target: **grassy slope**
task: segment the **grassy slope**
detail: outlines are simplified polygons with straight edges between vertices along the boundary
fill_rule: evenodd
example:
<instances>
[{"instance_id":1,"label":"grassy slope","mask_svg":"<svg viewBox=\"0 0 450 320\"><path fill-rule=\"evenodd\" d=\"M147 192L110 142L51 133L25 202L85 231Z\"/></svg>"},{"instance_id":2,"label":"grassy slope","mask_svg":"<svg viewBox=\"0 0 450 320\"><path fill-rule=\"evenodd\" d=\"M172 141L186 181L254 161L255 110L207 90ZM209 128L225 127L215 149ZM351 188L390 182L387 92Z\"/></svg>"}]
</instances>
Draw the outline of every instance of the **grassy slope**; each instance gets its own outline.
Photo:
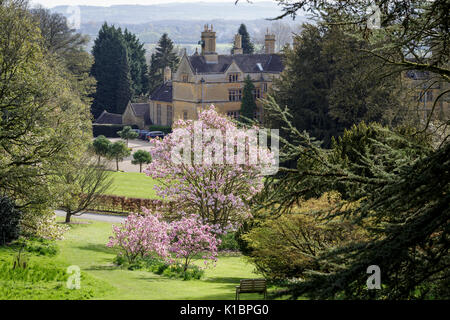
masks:
<instances>
[{"instance_id":1,"label":"grassy slope","mask_svg":"<svg viewBox=\"0 0 450 320\"><path fill-rule=\"evenodd\" d=\"M155 181L151 178L147 176L143 173L121 172L110 172L114 180L110 188L106 193L110 195L123 196L131 198L154 199L158 198L154 189Z\"/></svg>"},{"instance_id":2,"label":"grassy slope","mask_svg":"<svg viewBox=\"0 0 450 320\"><path fill-rule=\"evenodd\" d=\"M89 225L74 225L64 240L60 243L61 251L60 258L71 264L80 266L81 270L98 279L110 284L114 288L105 295L97 298L102 299L153 299L163 300L170 299L192 299L196 300L219 299L234 299L235 291L235 286L239 284L239 279L259 277L252 272L253 267L245 262L242 257L220 257L216 268L207 269L204 279L200 280L185 281L168 278L144 271L136 271L122 270L112 265L112 261L115 255L114 250L104 247L111 233L111 223L94 222ZM261 295L255 294L242 295L241 299L260 299Z\"/></svg>"}]
</instances>

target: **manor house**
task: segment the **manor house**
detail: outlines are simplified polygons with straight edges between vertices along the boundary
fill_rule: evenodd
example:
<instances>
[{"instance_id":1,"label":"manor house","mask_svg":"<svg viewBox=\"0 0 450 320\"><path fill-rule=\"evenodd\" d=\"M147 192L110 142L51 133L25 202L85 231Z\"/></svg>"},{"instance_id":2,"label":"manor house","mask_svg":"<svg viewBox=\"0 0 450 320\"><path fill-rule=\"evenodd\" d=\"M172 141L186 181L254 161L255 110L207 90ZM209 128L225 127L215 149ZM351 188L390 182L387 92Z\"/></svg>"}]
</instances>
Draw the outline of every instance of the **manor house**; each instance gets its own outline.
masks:
<instances>
[{"instance_id":1,"label":"manor house","mask_svg":"<svg viewBox=\"0 0 450 320\"><path fill-rule=\"evenodd\" d=\"M243 54L242 39L238 33L235 37L233 51L228 55L219 55L216 51L216 33L211 26L206 25L201 35L201 51L189 56L184 52L177 70L173 72L167 67L164 71L164 83L152 93L148 103L130 103L122 116L122 124L129 125L138 125L141 129L153 125L171 126L173 122L179 119L195 120L199 112L213 103L220 112L234 118L239 117L245 77L250 76L255 86L254 96L256 100L258 109L255 115L259 119L263 118L262 106L259 98L265 98L275 78L279 77L284 68L281 55L275 52L275 35L268 32L265 36L264 54ZM103 115L109 117L112 115Z\"/></svg>"}]
</instances>

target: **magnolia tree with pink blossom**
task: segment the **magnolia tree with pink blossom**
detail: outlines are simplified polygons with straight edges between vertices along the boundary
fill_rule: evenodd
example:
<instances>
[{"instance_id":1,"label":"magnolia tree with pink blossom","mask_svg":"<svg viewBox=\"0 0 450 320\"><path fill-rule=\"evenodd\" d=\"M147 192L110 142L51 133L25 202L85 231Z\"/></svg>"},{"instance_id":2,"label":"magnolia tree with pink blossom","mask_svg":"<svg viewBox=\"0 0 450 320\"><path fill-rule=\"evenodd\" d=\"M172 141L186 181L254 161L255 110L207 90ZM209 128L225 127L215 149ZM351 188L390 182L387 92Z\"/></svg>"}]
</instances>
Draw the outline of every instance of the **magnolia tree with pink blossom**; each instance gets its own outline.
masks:
<instances>
[{"instance_id":1,"label":"magnolia tree with pink blossom","mask_svg":"<svg viewBox=\"0 0 450 320\"><path fill-rule=\"evenodd\" d=\"M171 200L179 206L178 211L198 215L210 224L218 226L223 230L231 226L236 226L251 217L248 202L263 189L263 178L267 171L277 163L273 153L264 145L264 135L259 135L259 141L255 134L258 128L247 130L240 129L232 120L220 114L212 106L198 115L198 121L180 120L175 123L173 132L162 140L153 140L150 152L154 160L144 172L158 181L156 188L158 195L167 200Z\"/></svg>"},{"instance_id":2,"label":"magnolia tree with pink blossom","mask_svg":"<svg viewBox=\"0 0 450 320\"><path fill-rule=\"evenodd\" d=\"M213 261L217 261L217 253L220 242L216 237L210 225L202 223L201 219L197 216L191 216L189 217L184 217L180 220L171 223L170 232L171 243L170 247L170 251L174 253L176 257L182 259L183 263L184 271L186 271L193 258L201 254L206 266L209 260Z\"/></svg>"},{"instance_id":3,"label":"magnolia tree with pink blossom","mask_svg":"<svg viewBox=\"0 0 450 320\"><path fill-rule=\"evenodd\" d=\"M159 257L169 263L174 262L173 257L181 259L185 272L192 260L200 255L204 261L205 267L211 261L217 261L217 256L218 246L221 242L216 237L216 233L210 225L204 224L198 216L185 216L178 220L171 223L164 222L159 214L151 214L145 209L146 215L142 216L135 214L130 215L120 226L113 226L113 233L107 245L109 247L116 247L120 250L119 254L125 256L129 263L134 263L136 259L145 257L151 255Z\"/></svg>"},{"instance_id":4,"label":"magnolia tree with pink blossom","mask_svg":"<svg viewBox=\"0 0 450 320\"><path fill-rule=\"evenodd\" d=\"M169 247L170 243L169 230L169 224L163 220L159 214L150 214L147 209L143 211L147 215L130 214L122 224L113 226L113 235L106 246L111 247L118 247L120 251L119 254L125 256L129 263L135 262L137 258L141 258L149 255L154 254L166 260L170 256Z\"/></svg>"}]
</instances>

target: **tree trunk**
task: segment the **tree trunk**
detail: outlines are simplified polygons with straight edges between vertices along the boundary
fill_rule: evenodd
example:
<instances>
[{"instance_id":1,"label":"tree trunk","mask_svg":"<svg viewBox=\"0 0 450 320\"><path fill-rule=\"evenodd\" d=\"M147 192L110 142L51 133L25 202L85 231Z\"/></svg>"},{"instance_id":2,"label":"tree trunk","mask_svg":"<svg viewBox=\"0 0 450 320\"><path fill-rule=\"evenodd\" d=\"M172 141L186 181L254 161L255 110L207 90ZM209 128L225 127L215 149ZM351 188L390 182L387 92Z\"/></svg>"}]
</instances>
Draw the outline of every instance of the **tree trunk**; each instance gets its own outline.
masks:
<instances>
[{"instance_id":1,"label":"tree trunk","mask_svg":"<svg viewBox=\"0 0 450 320\"><path fill-rule=\"evenodd\" d=\"M120 160L116 159L116 171L119 171L119 161Z\"/></svg>"},{"instance_id":2,"label":"tree trunk","mask_svg":"<svg viewBox=\"0 0 450 320\"><path fill-rule=\"evenodd\" d=\"M70 223L71 221L71 215L72 215L70 211L67 211L65 221L65 223Z\"/></svg>"},{"instance_id":3,"label":"tree trunk","mask_svg":"<svg viewBox=\"0 0 450 320\"><path fill-rule=\"evenodd\" d=\"M142 173L142 163L140 163L140 173Z\"/></svg>"}]
</instances>

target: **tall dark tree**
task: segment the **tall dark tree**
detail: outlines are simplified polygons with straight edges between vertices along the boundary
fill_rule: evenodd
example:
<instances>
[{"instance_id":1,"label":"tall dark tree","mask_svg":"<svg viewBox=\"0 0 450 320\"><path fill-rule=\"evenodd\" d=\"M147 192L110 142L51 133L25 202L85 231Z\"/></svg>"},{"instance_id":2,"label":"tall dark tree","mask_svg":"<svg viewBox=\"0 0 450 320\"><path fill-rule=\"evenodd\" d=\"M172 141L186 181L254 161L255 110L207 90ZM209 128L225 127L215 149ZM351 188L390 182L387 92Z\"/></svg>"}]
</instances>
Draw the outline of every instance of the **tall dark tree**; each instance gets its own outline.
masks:
<instances>
[{"instance_id":1,"label":"tall dark tree","mask_svg":"<svg viewBox=\"0 0 450 320\"><path fill-rule=\"evenodd\" d=\"M292 123L301 131L306 130L312 136L324 142L324 146L329 147L332 137L342 134L343 130L362 121L369 122L373 121L392 126L405 121L408 116L408 107L404 100L405 94L402 90L399 75L376 58L363 51L370 47L367 41L361 40L346 34L339 29L320 24L315 26L311 25L304 25L304 29L296 40L298 44L293 50L285 49L285 58L286 70L276 84L275 96L278 103L288 107L293 115Z\"/></svg>"},{"instance_id":2,"label":"tall dark tree","mask_svg":"<svg viewBox=\"0 0 450 320\"><path fill-rule=\"evenodd\" d=\"M147 94L149 89L148 88L148 67L146 62L144 44L140 42L136 35L132 33L125 29L124 34L124 38L127 45L128 55L128 60L132 85L133 99Z\"/></svg>"},{"instance_id":3,"label":"tall dark tree","mask_svg":"<svg viewBox=\"0 0 450 320\"><path fill-rule=\"evenodd\" d=\"M33 17L37 20L43 40L43 44L48 53L55 56L65 65L67 69L73 76L72 83L85 103L91 104L92 100L90 96L95 92L95 79L89 74L93 63L93 58L85 49L89 42L89 37L76 32L68 26L67 18L58 13L53 13L48 9L42 7L38 7L30 10Z\"/></svg>"},{"instance_id":4,"label":"tall dark tree","mask_svg":"<svg viewBox=\"0 0 450 320\"><path fill-rule=\"evenodd\" d=\"M255 87L252 80L251 80L250 76L245 77L241 106L240 115L246 118L250 119L254 119L256 110L257 110L257 107L254 94L255 90ZM246 122L249 120L243 119L241 119L242 122Z\"/></svg>"},{"instance_id":5,"label":"tall dark tree","mask_svg":"<svg viewBox=\"0 0 450 320\"><path fill-rule=\"evenodd\" d=\"M94 117L98 117L103 110L113 113L123 113L132 95L131 85L132 83L130 73L127 45L122 34L121 28L117 29L113 26L109 26L105 23L100 30L92 51L95 61L92 67L91 74L97 79L97 89L92 106L92 112Z\"/></svg>"},{"instance_id":6,"label":"tall dark tree","mask_svg":"<svg viewBox=\"0 0 450 320\"><path fill-rule=\"evenodd\" d=\"M168 65L174 72L178 66L180 59L175 50L174 51L174 46L173 41L169 38L167 33L164 33L161 37L156 48L156 52L152 54L151 59L149 73L149 86L150 94L163 83L163 72Z\"/></svg>"},{"instance_id":7,"label":"tall dark tree","mask_svg":"<svg viewBox=\"0 0 450 320\"><path fill-rule=\"evenodd\" d=\"M238 30L238 32L242 37L242 43L243 53L246 54L253 54L255 49L254 50L254 45L251 40L245 24L241 24Z\"/></svg>"}]
</instances>

